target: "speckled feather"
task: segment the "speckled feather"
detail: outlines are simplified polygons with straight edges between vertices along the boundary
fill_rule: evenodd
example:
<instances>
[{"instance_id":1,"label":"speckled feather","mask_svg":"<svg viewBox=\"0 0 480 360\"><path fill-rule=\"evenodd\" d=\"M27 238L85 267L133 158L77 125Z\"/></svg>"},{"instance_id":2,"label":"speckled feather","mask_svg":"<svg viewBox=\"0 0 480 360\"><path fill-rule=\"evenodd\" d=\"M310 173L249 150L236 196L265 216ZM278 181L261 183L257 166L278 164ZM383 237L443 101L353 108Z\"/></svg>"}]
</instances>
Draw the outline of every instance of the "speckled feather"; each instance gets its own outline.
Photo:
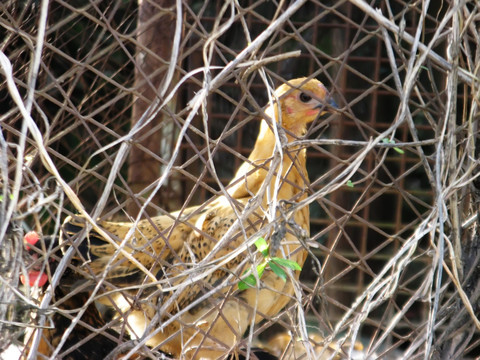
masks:
<instances>
[{"instance_id":1,"label":"speckled feather","mask_svg":"<svg viewBox=\"0 0 480 360\"><path fill-rule=\"evenodd\" d=\"M240 213L254 194L258 193L268 173L276 139L268 122L263 119L253 151L247 160L239 169L227 188L230 197L220 196L201 206L193 207L179 212L143 220L137 224L132 238L124 244L124 248L160 279L173 279L170 285L178 285L188 278L197 263L204 259L237 219L236 213ZM255 308L255 320L259 321L266 316L274 316L287 304L293 291L290 281L285 282L268 269L262 278L263 288L237 291L234 285L223 288L214 296L183 313L180 322L173 322L162 332L158 332L147 341L148 346L156 346L176 356L182 354L187 358L214 358L231 348L242 335L250 323ZM264 111L270 118L280 120L290 142L304 135L308 124L321 114L327 112L332 102L326 89L319 81L302 78L292 80L278 88L274 94L279 100ZM289 152L283 155L280 174L272 177L271 183L258 208L242 223L245 233L238 232L215 254L215 258L220 258L239 248L245 240L244 235L251 236L267 223L263 212L268 208L268 200L275 189L276 177L281 176L280 186L277 190L277 199L298 202L305 198L308 181L305 149L290 148ZM76 258L98 275L104 271L110 260L114 266L109 268L107 279L118 286L127 285L135 275L143 282L142 274L135 266L120 254L111 260L117 249L96 233L92 231L79 246ZM214 287L233 271L239 277L244 269L236 269L245 256L241 255L181 292L166 312L170 316L185 308L205 292ZM142 336L160 303L164 303L172 296L168 293L156 298L149 306L139 307L126 300L125 294L120 294L112 299L120 309L129 313L127 320L132 329L132 336ZM292 231L287 231L279 251L302 266L306 257L306 252ZM133 225L132 223L99 221L98 225L120 244ZM76 239L85 225L85 220L77 215L66 219L63 231L64 245ZM293 219L308 235L309 231L309 211L307 206L295 212ZM235 294L224 301L222 310L211 310L221 303L226 292ZM207 328L210 338L203 334ZM232 209L234 201L237 212Z\"/></svg>"}]
</instances>

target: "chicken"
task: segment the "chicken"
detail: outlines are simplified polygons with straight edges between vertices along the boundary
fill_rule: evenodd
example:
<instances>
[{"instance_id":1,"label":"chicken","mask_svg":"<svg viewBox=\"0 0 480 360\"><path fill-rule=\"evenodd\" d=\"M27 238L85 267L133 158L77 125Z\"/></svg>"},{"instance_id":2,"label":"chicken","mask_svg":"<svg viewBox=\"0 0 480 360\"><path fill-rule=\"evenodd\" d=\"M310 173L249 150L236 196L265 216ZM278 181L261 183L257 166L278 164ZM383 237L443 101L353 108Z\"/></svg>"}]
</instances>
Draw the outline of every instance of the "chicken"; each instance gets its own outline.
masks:
<instances>
[{"instance_id":1,"label":"chicken","mask_svg":"<svg viewBox=\"0 0 480 360\"><path fill-rule=\"evenodd\" d=\"M59 353L62 359L77 360L85 360L95 358L102 359L116 349L121 341L121 337L109 329L104 329L103 332L98 331L106 325L95 304L90 303L86 308L80 320L66 339ZM79 292L73 296L67 296L68 289L63 286L56 286L54 295L54 299L59 302L51 317L51 321L47 321L44 328L29 328L25 335L25 347L21 358L27 358L31 351L38 354L37 358L42 358L41 355L50 356L59 344L66 330L71 324L71 319L68 315L74 317L77 311L84 307L90 295L88 292ZM43 287L47 285L48 277L42 270L39 263L38 252L40 250L39 235L33 231L25 234L24 241L27 251L32 259L31 266L27 276L22 275L21 280L24 285L37 286L37 301L41 301L43 297ZM63 277L72 282L78 276L68 271ZM34 345L34 338L37 331L41 331L38 346ZM56 264L53 259L48 262L52 272Z\"/></svg>"},{"instance_id":2,"label":"chicken","mask_svg":"<svg viewBox=\"0 0 480 360\"><path fill-rule=\"evenodd\" d=\"M106 325L94 304L89 304L80 320L66 339L59 353L62 359L69 360L86 360L94 358L102 359L114 351L122 341L120 340L116 341L120 336L109 329L101 329ZM62 303L58 310L56 309L51 319L53 326L42 330L40 341L35 353L45 355L52 354L53 350L58 347L66 330L71 324L71 319L62 314L63 312L68 313L72 311L76 312L83 307L89 297L88 293L83 292L71 297ZM33 350L32 344L34 331L28 331L26 335L24 352L26 354ZM63 298L68 294L64 292L63 286L56 287L55 296L59 298ZM110 333L110 337L105 336L105 333Z\"/></svg>"},{"instance_id":3,"label":"chicken","mask_svg":"<svg viewBox=\"0 0 480 360\"><path fill-rule=\"evenodd\" d=\"M270 338L267 342L258 344L259 348L278 359L308 359L313 358L317 360L336 360L348 358L346 354L351 344L347 343L341 348L336 344L332 344L324 345L325 339L318 334L310 334L308 339L303 341L293 338L290 333L285 332L281 332ZM356 342L352 353L350 359L364 359L363 346L360 342Z\"/></svg>"},{"instance_id":4,"label":"chicken","mask_svg":"<svg viewBox=\"0 0 480 360\"><path fill-rule=\"evenodd\" d=\"M307 254L298 238L299 228L305 237L309 234L309 206L296 209L280 231L275 233L277 240L273 241L274 231L266 214L279 214L278 209L269 210L273 199L294 205L304 199L309 182L306 167L306 149L291 146L283 150L280 161L274 162L273 156L277 142L272 122L283 127L288 143L303 137L309 123L336 106L323 84L315 79L299 78L282 85L275 91L274 102L264 110L268 120L262 120L257 140L249 157L240 167L222 195L218 195L204 204L173 213L142 220L137 223L98 221L97 226L106 232L91 231L85 235L86 220L80 216L69 216L64 223L61 242L64 249L75 242L76 250L75 260L82 270L93 275L94 280L104 277L104 291L109 294L100 301L116 308L133 338L139 338L152 348L158 348L177 358L194 359L216 359L229 354L241 338L249 325L274 316L290 301L293 293L292 279L284 280L267 267L262 276L260 285L241 290L238 286L239 279L265 256L254 252L254 248L245 246L246 241L263 236L270 242L270 255L288 259L302 266ZM148 275L124 254L129 254L148 270ZM299 271L292 271L293 278L298 279ZM159 282L152 282L152 274Z\"/></svg>"}]
</instances>

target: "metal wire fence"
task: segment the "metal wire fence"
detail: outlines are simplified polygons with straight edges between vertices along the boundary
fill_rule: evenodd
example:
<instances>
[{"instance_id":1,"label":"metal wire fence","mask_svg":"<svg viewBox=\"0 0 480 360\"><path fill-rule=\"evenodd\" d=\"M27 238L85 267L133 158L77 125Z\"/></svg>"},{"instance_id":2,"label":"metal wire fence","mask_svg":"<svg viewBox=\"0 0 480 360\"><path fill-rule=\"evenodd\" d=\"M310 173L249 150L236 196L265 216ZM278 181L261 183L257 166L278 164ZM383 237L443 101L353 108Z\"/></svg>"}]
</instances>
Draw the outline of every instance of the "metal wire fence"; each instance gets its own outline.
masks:
<instances>
[{"instance_id":1,"label":"metal wire fence","mask_svg":"<svg viewBox=\"0 0 480 360\"><path fill-rule=\"evenodd\" d=\"M200 204L219 194L252 150L269 91L291 79L305 76L322 80L341 109L324 122L315 121L299 144L308 148L307 164L310 180L307 191L311 232L306 242L310 252L291 302L275 316L251 327L225 355L246 354L252 343L282 358L314 358L327 348L336 349L338 358L352 358L359 349L364 358L474 358L479 355L479 282L477 238L478 176L479 18L480 4L475 1L270 1L145 1L139 5L132 1L4 1L0 6L1 53L0 122L1 191L0 196L0 347L16 346L26 354L23 337L27 328L55 326L52 314L64 311L53 291L62 277L49 274L50 291L22 287L18 278L28 270L22 234L32 229L45 235L58 235L65 216L83 211L94 218L121 220L152 217ZM100 311L116 333L119 348L148 357L158 357L163 348L151 349L142 338L131 340L120 313L113 317ZM50 356L66 357L73 351L53 343ZM269 341L279 334L288 334L288 342ZM307 347L306 334L317 339ZM70 313L77 323L78 308ZM65 260L62 270L74 266ZM95 335L106 329L90 329Z\"/></svg>"}]
</instances>

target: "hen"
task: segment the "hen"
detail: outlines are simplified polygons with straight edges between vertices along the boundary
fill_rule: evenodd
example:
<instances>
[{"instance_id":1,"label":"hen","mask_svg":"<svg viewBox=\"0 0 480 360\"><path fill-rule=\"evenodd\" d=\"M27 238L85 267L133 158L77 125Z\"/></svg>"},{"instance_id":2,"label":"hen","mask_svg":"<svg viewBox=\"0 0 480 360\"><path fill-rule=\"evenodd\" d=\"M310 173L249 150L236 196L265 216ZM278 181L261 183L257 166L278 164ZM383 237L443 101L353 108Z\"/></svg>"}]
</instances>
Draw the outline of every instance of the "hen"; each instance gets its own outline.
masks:
<instances>
[{"instance_id":1,"label":"hen","mask_svg":"<svg viewBox=\"0 0 480 360\"><path fill-rule=\"evenodd\" d=\"M51 320L46 323L44 328L39 334L38 345L34 345L36 332L33 328L27 329L24 341L25 345L21 359L25 359L33 351L39 356L35 358L42 358L41 355L50 356L60 344L66 330L71 326L72 320L80 309L85 308L83 314L72 331L64 340L58 356L66 360L86 360L94 358L103 359L117 348L121 341L116 333L108 328L100 333L99 329L104 328L106 324L95 305L91 303L85 307L90 295L89 292L79 292L72 296L64 286L56 286L54 293L54 300L58 302L53 313L48 316ZM49 277L42 271L41 260L37 255L42 252L39 235L32 231L25 235L24 240L28 255L31 259L31 268L28 273L28 278L22 274L21 280L24 285L45 287ZM80 278L68 269L62 277L70 282ZM56 266L56 260L50 259L48 266L53 273ZM41 301L44 291L37 288L37 298ZM46 243L50 239L44 239Z\"/></svg>"},{"instance_id":2,"label":"hen","mask_svg":"<svg viewBox=\"0 0 480 360\"><path fill-rule=\"evenodd\" d=\"M282 157L274 157L279 138L277 124L285 130L286 142L291 142L303 136L309 123L336 106L323 84L315 79L299 78L282 85L275 91L273 103L264 110L268 120L262 120L256 143L249 157L241 166L223 193L200 205L174 213L142 220L137 223L98 221L97 225L109 235L109 240L95 231L86 232L86 220L79 216L68 217L64 224L61 242L64 248L75 242L77 247L75 258L82 270L93 275L96 280L104 277L104 296L100 301L114 307L126 323L126 327L133 338L140 338L149 346L170 353L176 358L216 359L232 350L250 325L275 316L291 299L293 292L292 278L286 281L267 266L258 284L242 290L238 288L239 280L265 257L246 245L263 235L270 243L270 255L291 260L302 266L307 253L298 238L299 228L304 236L309 234L309 206L296 209L281 230L274 231L272 223L279 214L278 208L271 209L271 204L283 202L294 206L306 197L306 190L309 183L306 167L306 150L295 146L282 147ZM124 253L130 254L147 269L148 276L133 262ZM293 271L291 275L298 280L299 271ZM152 281L154 275L159 281Z\"/></svg>"}]
</instances>

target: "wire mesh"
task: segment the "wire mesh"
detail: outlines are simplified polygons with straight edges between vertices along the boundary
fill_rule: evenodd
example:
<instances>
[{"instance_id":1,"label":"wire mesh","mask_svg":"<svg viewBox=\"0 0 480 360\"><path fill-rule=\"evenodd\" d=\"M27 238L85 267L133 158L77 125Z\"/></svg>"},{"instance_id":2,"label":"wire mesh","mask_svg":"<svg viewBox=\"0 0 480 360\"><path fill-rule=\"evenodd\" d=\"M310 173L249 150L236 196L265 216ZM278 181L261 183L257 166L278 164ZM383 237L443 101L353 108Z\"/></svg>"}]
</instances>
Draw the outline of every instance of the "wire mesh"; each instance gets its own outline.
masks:
<instances>
[{"instance_id":1,"label":"wire mesh","mask_svg":"<svg viewBox=\"0 0 480 360\"><path fill-rule=\"evenodd\" d=\"M298 284L300 293L277 315L251 327L224 356L245 355L254 345L284 358L319 358L330 345L340 358L474 358L479 355L477 220L478 48L478 2L362 1L177 1L63 1L8 1L0 4L2 72L0 132L1 160L1 296L0 347L16 346L27 356L25 328L56 326L54 313L67 314L54 290L60 280L49 273L50 290L23 288L18 279L28 271L22 236L31 229L46 235L58 235L64 218L83 209L94 218L122 221L148 217L198 205L220 194L253 148L269 91L290 79L305 76L322 80L342 110L324 121L314 121L301 143L308 148L307 165L310 181L307 191L311 232L307 242L310 252ZM166 349L145 346L145 339L131 337L118 308L115 316L102 308L99 314L114 332L107 335L118 343L117 353L156 358ZM67 357L81 345L53 344L48 356ZM69 315L78 324L80 311L99 297L95 293ZM267 341L284 332L289 334L287 345ZM106 332L104 328L89 330L93 335ZM69 327L63 341L76 334ZM74 266L65 260L60 272ZM305 333L321 337L308 342ZM42 266L52 266L46 255Z\"/></svg>"}]
</instances>

